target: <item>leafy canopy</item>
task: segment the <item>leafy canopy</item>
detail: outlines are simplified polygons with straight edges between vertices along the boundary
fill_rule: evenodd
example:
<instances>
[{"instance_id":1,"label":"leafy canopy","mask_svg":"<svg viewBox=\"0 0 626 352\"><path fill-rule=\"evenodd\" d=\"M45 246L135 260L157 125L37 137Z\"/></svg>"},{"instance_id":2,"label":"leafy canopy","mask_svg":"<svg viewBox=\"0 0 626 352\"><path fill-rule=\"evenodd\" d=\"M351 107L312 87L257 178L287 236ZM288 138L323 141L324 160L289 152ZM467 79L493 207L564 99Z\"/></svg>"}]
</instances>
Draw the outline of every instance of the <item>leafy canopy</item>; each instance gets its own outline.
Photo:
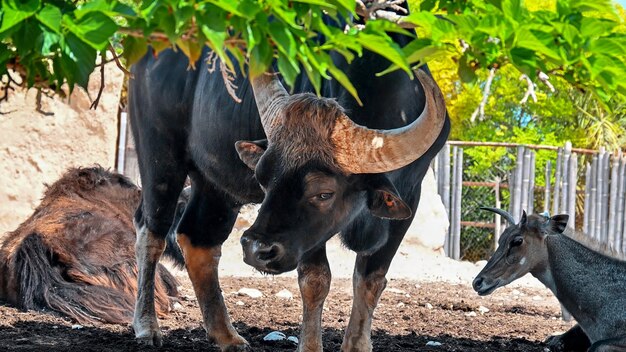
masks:
<instances>
[{"instance_id":1,"label":"leafy canopy","mask_svg":"<svg viewBox=\"0 0 626 352\"><path fill-rule=\"evenodd\" d=\"M602 101L608 101L613 94L626 95L626 63L626 36L619 29L622 25L610 0L559 0L553 10L530 11L522 0L424 0L416 3L410 16L387 21L381 10L365 22L341 21L346 18L356 18L361 1L347 0L154 0L137 1L97 0L90 1L49 0L1 0L0 17L0 74L7 74L9 68L23 76L27 85L59 89L66 82L71 90L76 85L86 87L97 57L111 46L121 44L127 66L139 59L151 44L157 53L169 47L176 47L188 56L192 67L200 57L203 44L210 46L231 70L235 64L233 57L253 77L266 70L274 57L287 84L292 85L300 72L304 70L319 92L322 78L335 78L354 96L358 94L344 73L337 69L329 53L334 50L350 61L366 50L374 51L391 61L390 69L401 69L411 74L411 66L452 53L455 58L459 76L466 82L475 81L478 68L497 68L509 65L533 78L540 72L559 76L580 89L591 91ZM386 33L395 32L410 34L404 28L416 26L421 36L402 49ZM334 21L323 21L326 14Z\"/></svg>"}]
</instances>

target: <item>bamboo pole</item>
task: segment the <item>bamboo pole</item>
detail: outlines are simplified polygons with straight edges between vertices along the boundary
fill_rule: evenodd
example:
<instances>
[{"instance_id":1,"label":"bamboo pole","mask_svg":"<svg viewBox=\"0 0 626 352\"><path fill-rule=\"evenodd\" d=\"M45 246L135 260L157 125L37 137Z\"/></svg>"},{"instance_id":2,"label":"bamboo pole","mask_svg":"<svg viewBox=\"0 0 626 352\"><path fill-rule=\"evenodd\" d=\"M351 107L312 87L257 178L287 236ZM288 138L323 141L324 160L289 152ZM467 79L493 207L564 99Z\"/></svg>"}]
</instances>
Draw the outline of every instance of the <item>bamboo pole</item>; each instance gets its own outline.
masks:
<instances>
[{"instance_id":1,"label":"bamboo pole","mask_svg":"<svg viewBox=\"0 0 626 352\"><path fill-rule=\"evenodd\" d=\"M458 155L458 151L459 147L455 146L452 149L452 167L451 192L450 217L450 225L448 235L444 244L445 249L447 257L453 258L454 254L453 248L454 246L454 234L456 227L457 216L456 211L457 194L456 190L457 186L457 173Z\"/></svg>"},{"instance_id":2,"label":"bamboo pole","mask_svg":"<svg viewBox=\"0 0 626 352\"><path fill-rule=\"evenodd\" d=\"M602 166L602 225L602 242L607 243L609 236L609 177L609 166L610 168L609 159L610 154L605 151L603 160L604 162Z\"/></svg>"},{"instance_id":3,"label":"bamboo pole","mask_svg":"<svg viewBox=\"0 0 626 352\"><path fill-rule=\"evenodd\" d=\"M599 161L599 155L594 155L592 159L591 173L590 182L591 183L590 190L590 198L589 231L588 235L594 238L598 238L596 229L597 221L597 217L599 213L597 202L598 195L597 191L597 177Z\"/></svg>"},{"instance_id":4,"label":"bamboo pole","mask_svg":"<svg viewBox=\"0 0 626 352\"><path fill-rule=\"evenodd\" d=\"M616 237L617 221L618 181L619 159L615 154L611 159L610 182L609 208L608 227L608 242L613 246L615 245L617 236Z\"/></svg>"},{"instance_id":5,"label":"bamboo pole","mask_svg":"<svg viewBox=\"0 0 626 352\"><path fill-rule=\"evenodd\" d=\"M618 181L618 201L617 218L617 222L616 237L618 240L615 247L618 251L622 251L623 241L623 237L622 235L624 227L624 222L625 194L624 196L626 182L625 177L625 161L623 156L620 151L618 159L619 160Z\"/></svg>"},{"instance_id":6,"label":"bamboo pole","mask_svg":"<svg viewBox=\"0 0 626 352\"><path fill-rule=\"evenodd\" d=\"M530 165L530 175L528 191L528 206L527 210L528 214L534 213L534 209L535 187L535 175L536 159L535 161L536 153L530 149L531 156Z\"/></svg>"},{"instance_id":7,"label":"bamboo pole","mask_svg":"<svg viewBox=\"0 0 626 352\"><path fill-rule=\"evenodd\" d=\"M463 149L458 147L457 154L457 163L455 163L456 175L455 204L455 213L456 217L452 251L453 255L453 259L457 260L460 259L460 245L461 223L462 178L463 170Z\"/></svg>"},{"instance_id":8,"label":"bamboo pole","mask_svg":"<svg viewBox=\"0 0 626 352\"><path fill-rule=\"evenodd\" d=\"M604 154L602 150L598 155L597 168L595 183L596 190L595 209L596 214L595 219L595 224L594 239L602 240L602 192L603 166Z\"/></svg>"},{"instance_id":9,"label":"bamboo pole","mask_svg":"<svg viewBox=\"0 0 626 352\"><path fill-rule=\"evenodd\" d=\"M531 154L530 156L531 151L527 149L524 151L524 155L522 167L522 181L521 194L520 207L519 212L524 211L530 214L530 211L528 211L530 178Z\"/></svg>"},{"instance_id":10,"label":"bamboo pole","mask_svg":"<svg viewBox=\"0 0 626 352\"><path fill-rule=\"evenodd\" d=\"M525 148L520 145L517 149L517 154L515 174L514 181L514 194L513 201L514 199L512 215L516 222L520 221L521 214L522 208L521 210L522 205L521 203L522 199L521 195L522 195L523 169L524 156Z\"/></svg>"},{"instance_id":11,"label":"bamboo pole","mask_svg":"<svg viewBox=\"0 0 626 352\"><path fill-rule=\"evenodd\" d=\"M545 178L544 199L544 209L543 207L544 212L545 212L549 213L550 209L550 192L551 168L551 162L549 159L546 164L545 171Z\"/></svg>"},{"instance_id":12,"label":"bamboo pole","mask_svg":"<svg viewBox=\"0 0 626 352\"><path fill-rule=\"evenodd\" d=\"M567 213L569 209L568 210L569 198L569 174L570 170L569 168L569 164L571 153L571 142L567 141L565 145L562 162L562 172L561 179L562 177L561 188L561 192L560 213Z\"/></svg>"},{"instance_id":13,"label":"bamboo pole","mask_svg":"<svg viewBox=\"0 0 626 352\"><path fill-rule=\"evenodd\" d=\"M569 177L568 204L568 208L567 213L569 214L569 218L568 222L570 227L575 230L576 224L576 201L577 199L576 195L577 183L578 161L577 154L573 152L570 156L569 169L568 175Z\"/></svg>"},{"instance_id":14,"label":"bamboo pole","mask_svg":"<svg viewBox=\"0 0 626 352\"><path fill-rule=\"evenodd\" d=\"M585 193L584 198L583 221L583 233L589 235L589 216L591 196L591 165L587 161L585 172Z\"/></svg>"},{"instance_id":15,"label":"bamboo pole","mask_svg":"<svg viewBox=\"0 0 626 352\"><path fill-rule=\"evenodd\" d=\"M555 172L555 178L553 190L553 195L552 214L558 214L559 210L560 192L561 171L562 161L561 163L563 150L560 147L557 152L557 156Z\"/></svg>"},{"instance_id":16,"label":"bamboo pole","mask_svg":"<svg viewBox=\"0 0 626 352\"><path fill-rule=\"evenodd\" d=\"M497 250L498 245L501 232L501 216L495 212L494 217L494 221L495 225L494 230L494 241L493 245L494 251ZM500 193L500 184L501 180L500 177L496 177L495 182L494 190L495 196L495 207L499 210L501 206Z\"/></svg>"}]
</instances>

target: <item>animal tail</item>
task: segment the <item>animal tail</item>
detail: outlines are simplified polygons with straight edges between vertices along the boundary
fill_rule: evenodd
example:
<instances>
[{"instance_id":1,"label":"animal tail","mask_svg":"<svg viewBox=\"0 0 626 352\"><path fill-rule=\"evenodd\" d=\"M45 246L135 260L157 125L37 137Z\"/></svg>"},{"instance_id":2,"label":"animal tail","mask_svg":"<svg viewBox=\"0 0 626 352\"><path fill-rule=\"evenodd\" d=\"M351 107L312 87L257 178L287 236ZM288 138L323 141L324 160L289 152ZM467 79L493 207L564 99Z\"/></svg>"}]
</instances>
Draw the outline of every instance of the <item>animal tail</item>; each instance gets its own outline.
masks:
<instances>
[{"instance_id":1,"label":"animal tail","mask_svg":"<svg viewBox=\"0 0 626 352\"><path fill-rule=\"evenodd\" d=\"M184 213L187 204L188 204L191 192L191 188L189 187L184 188L179 197L173 222L168 232L166 239L166 247L164 253L165 256L173 260L175 266L180 269L184 268L185 264L183 254L176 240L178 225Z\"/></svg>"},{"instance_id":2,"label":"animal tail","mask_svg":"<svg viewBox=\"0 0 626 352\"><path fill-rule=\"evenodd\" d=\"M14 303L20 308L26 310L51 310L69 316L81 324L99 321L110 323L128 323L132 321L137 291L137 269L135 263L121 263L115 266L97 269L62 263L57 256L44 242L39 234L33 233L25 238L15 253L13 266L18 284L18 301ZM163 267L159 265L155 282L155 304L158 315L162 316L170 310L170 297L177 297L177 283L174 277Z\"/></svg>"}]
</instances>

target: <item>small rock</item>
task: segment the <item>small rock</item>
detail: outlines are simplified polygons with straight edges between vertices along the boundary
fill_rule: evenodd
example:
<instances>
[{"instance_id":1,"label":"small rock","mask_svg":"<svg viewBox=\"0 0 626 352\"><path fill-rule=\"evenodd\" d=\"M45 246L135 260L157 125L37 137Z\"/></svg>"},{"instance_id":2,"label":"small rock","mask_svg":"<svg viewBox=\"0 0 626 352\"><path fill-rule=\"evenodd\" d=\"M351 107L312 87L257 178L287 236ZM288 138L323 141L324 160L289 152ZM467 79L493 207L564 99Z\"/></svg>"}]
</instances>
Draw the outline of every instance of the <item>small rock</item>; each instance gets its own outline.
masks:
<instances>
[{"instance_id":1,"label":"small rock","mask_svg":"<svg viewBox=\"0 0 626 352\"><path fill-rule=\"evenodd\" d=\"M399 302L396 306L398 308L402 308L406 305L402 302Z\"/></svg>"},{"instance_id":2,"label":"small rock","mask_svg":"<svg viewBox=\"0 0 626 352\"><path fill-rule=\"evenodd\" d=\"M402 290L394 288L390 288L386 289L386 291L391 293L404 295L405 293L406 295L406 292Z\"/></svg>"},{"instance_id":3,"label":"small rock","mask_svg":"<svg viewBox=\"0 0 626 352\"><path fill-rule=\"evenodd\" d=\"M287 337L284 333L277 331L273 331L265 336L263 339L265 341L279 341L287 339Z\"/></svg>"},{"instance_id":4,"label":"small rock","mask_svg":"<svg viewBox=\"0 0 626 352\"><path fill-rule=\"evenodd\" d=\"M263 296L263 294L258 289L250 288L241 288L237 293L238 295L243 296L247 296L253 298L259 298Z\"/></svg>"},{"instance_id":5,"label":"small rock","mask_svg":"<svg viewBox=\"0 0 626 352\"><path fill-rule=\"evenodd\" d=\"M515 289L512 291L513 296L514 295L520 295L521 293L519 290Z\"/></svg>"},{"instance_id":6,"label":"small rock","mask_svg":"<svg viewBox=\"0 0 626 352\"><path fill-rule=\"evenodd\" d=\"M477 315L477 313L473 311L465 313L465 316L470 317L476 317Z\"/></svg>"},{"instance_id":7,"label":"small rock","mask_svg":"<svg viewBox=\"0 0 626 352\"><path fill-rule=\"evenodd\" d=\"M288 340L296 344L300 343L299 342L298 338L295 336L290 336L286 338L288 339L286 340Z\"/></svg>"},{"instance_id":8,"label":"small rock","mask_svg":"<svg viewBox=\"0 0 626 352\"><path fill-rule=\"evenodd\" d=\"M172 309L176 311L182 310L183 308L183 306L178 302L174 302L172 306Z\"/></svg>"},{"instance_id":9,"label":"small rock","mask_svg":"<svg viewBox=\"0 0 626 352\"><path fill-rule=\"evenodd\" d=\"M425 308L430 309L428 310L432 309L433 309L433 308L432 304L428 303L426 303L425 306Z\"/></svg>"},{"instance_id":10,"label":"small rock","mask_svg":"<svg viewBox=\"0 0 626 352\"><path fill-rule=\"evenodd\" d=\"M490 310L487 308L483 306L479 306L478 311L480 314L484 314L489 312Z\"/></svg>"},{"instance_id":11,"label":"small rock","mask_svg":"<svg viewBox=\"0 0 626 352\"><path fill-rule=\"evenodd\" d=\"M536 295L537 296L533 296L532 299L534 301L542 301L543 299L543 297Z\"/></svg>"},{"instance_id":12,"label":"small rock","mask_svg":"<svg viewBox=\"0 0 626 352\"><path fill-rule=\"evenodd\" d=\"M279 298L290 300L293 299L293 295L289 290L285 289L284 289L280 291L274 295Z\"/></svg>"},{"instance_id":13,"label":"small rock","mask_svg":"<svg viewBox=\"0 0 626 352\"><path fill-rule=\"evenodd\" d=\"M442 344L442 343L435 341L428 341L426 344L426 346L435 347L441 346Z\"/></svg>"},{"instance_id":14,"label":"small rock","mask_svg":"<svg viewBox=\"0 0 626 352\"><path fill-rule=\"evenodd\" d=\"M58 327L60 326L55 325L51 328L56 329L60 328Z\"/></svg>"},{"instance_id":15,"label":"small rock","mask_svg":"<svg viewBox=\"0 0 626 352\"><path fill-rule=\"evenodd\" d=\"M83 328L83 326L79 324L75 324L71 326L71 329L76 330L84 329Z\"/></svg>"}]
</instances>

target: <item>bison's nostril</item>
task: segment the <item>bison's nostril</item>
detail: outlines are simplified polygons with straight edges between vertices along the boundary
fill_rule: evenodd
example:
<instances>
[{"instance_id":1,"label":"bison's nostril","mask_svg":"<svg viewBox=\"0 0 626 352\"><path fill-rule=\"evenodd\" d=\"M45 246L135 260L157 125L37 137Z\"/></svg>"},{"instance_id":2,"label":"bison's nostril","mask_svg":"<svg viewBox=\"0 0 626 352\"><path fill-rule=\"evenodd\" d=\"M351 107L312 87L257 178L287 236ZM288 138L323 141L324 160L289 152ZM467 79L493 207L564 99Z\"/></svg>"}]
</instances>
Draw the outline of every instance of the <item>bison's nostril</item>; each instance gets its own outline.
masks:
<instances>
[{"instance_id":1,"label":"bison's nostril","mask_svg":"<svg viewBox=\"0 0 626 352\"><path fill-rule=\"evenodd\" d=\"M268 262L276 260L280 255L281 251L279 246L275 244L273 244L273 245L261 248L260 247L256 253L256 256L259 261Z\"/></svg>"}]
</instances>

